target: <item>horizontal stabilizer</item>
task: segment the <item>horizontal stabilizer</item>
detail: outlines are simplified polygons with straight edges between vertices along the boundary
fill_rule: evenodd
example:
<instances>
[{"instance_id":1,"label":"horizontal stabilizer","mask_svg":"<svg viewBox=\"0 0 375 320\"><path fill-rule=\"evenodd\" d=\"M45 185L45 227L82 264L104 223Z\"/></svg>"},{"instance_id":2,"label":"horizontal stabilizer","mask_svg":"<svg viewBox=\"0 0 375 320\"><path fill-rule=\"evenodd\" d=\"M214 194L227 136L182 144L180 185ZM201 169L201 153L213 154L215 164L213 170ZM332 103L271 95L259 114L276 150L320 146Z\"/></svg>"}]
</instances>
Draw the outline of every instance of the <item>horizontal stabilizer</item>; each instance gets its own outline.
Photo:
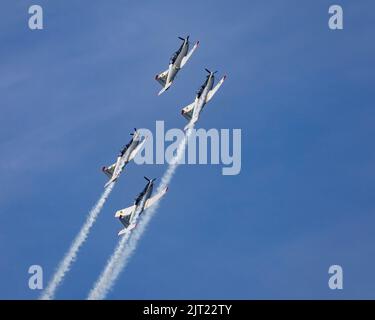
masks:
<instances>
[{"instance_id":1,"label":"horizontal stabilizer","mask_svg":"<svg viewBox=\"0 0 375 320\"><path fill-rule=\"evenodd\" d=\"M163 87L165 86L168 75L169 69L166 70L155 76L155 80L157 80L161 85Z\"/></svg>"},{"instance_id":2,"label":"horizontal stabilizer","mask_svg":"<svg viewBox=\"0 0 375 320\"><path fill-rule=\"evenodd\" d=\"M116 163L113 164L107 167L103 166L102 169L103 173L107 175L106 176L110 179L112 177L116 164Z\"/></svg>"},{"instance_id":3,"label":"horizontal stabilizer","mask_svg":"<svg viewBox=\"0 0 375 320\"><path fill-rule=\"evenodd\" d=\"M195 101L189 105L185 107L181 110L181 114L189 121L190 121L193 113L194 107L196 102Z\"/></svg>"},{"instance_id":4,"label":"horizontal stabilizer","mask_svg":"<svg viewBox=\"0 0 375 320\"><path fill-rule=\"evenodd\" d=\"M118 218L118 217L122 217L132 214L136 206L134 204L133 206L120 210L119 210L115 213L115 217Z\"/></svg>"}]
</instances>

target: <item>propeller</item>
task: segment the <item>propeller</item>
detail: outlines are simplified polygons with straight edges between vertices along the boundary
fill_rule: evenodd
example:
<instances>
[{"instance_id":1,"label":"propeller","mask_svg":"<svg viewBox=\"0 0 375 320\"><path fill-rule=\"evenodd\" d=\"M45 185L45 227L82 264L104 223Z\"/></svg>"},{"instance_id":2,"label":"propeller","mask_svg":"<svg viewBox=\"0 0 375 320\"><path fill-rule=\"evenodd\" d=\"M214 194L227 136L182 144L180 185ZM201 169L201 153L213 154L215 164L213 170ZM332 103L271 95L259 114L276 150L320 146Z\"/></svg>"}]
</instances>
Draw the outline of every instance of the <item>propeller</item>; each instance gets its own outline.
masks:
<instances>
[{"instance_id":1,"label":"propeller","mask_svg":"<svg viewBox=\"0 0 375 320\"><path fill-rule=\"evenodd\" d=\"M130 133L131 136L134 136L134 133ZM134 129L135 133L137 130L135 127Z\"/></svg>"},{"instance_id":2,"label":"propeller","mask_svg":"<svg viewBox=\"0 0 375 320\"><path fill-rule=\"evenodd\" d=\"M185 41L185 40L189 41L189 36L190 38L189 34L186 38L186 39L182 37L178 37L180 40Z\"/></svg>"},{"instance_id":3,"label":"propeller","mask_svg":"<svg viewBox=\"0 0 375 320\"><path fill-rule=\"evenodd\" d=\"M205 67L205 71L209 73L210 74L215 74L219 71L212 72L206 68Z\"/></svg>"}]
</instances>

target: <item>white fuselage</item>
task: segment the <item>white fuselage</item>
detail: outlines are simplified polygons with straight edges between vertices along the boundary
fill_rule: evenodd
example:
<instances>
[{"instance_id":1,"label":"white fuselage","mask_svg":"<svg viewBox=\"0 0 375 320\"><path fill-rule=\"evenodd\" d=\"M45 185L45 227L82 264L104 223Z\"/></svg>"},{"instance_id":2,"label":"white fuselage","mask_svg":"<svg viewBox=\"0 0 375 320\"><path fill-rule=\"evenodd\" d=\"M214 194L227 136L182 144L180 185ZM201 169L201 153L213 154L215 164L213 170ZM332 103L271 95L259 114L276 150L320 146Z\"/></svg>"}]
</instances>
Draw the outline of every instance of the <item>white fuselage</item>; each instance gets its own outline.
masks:
<instances>
[{"instance_id":1,"label":"white fuselage","mask_svg":"<svg viewBox=\"0 0 375 320\"><path fill-rule=\"evenodd\" d=\"M140 197L142 198L137 199L135 203L136 206L130 220L130 224L135 224L135 223L140 215L143 213L145 206L147 200L151 197L153 189L153 182L149 182L142 193L144 194Z\"/></svg>"},{"instance_id":2,"label":"white fuselage","mask_svg":"<svg viewBox=\"0 0 375 320\"><path fill-rule=\"evenodd\" d=\"M199 116L205 105L207 101L207 97L209 92L212 88L214 83L214 75L211 73L207 82L203 90L199 96L197 95L195 100L195 104L192 116L192 122L194 123L198 120Z\"/></svg>"},{"instance_id":3,"label":"white fuselage","mask_svg":"<svg viewBox=\"0 0 375 320\"><path fill-rule=\"evenodd\" d=\"M180 51L177 56L175 60L169 64L169 70L166 82L166 86L169 86L170 84L174 79L181 67L181 65L183 58L187 55L189 47L189 45L187 39L185 39Z\"/></svg>"}]
</instances>

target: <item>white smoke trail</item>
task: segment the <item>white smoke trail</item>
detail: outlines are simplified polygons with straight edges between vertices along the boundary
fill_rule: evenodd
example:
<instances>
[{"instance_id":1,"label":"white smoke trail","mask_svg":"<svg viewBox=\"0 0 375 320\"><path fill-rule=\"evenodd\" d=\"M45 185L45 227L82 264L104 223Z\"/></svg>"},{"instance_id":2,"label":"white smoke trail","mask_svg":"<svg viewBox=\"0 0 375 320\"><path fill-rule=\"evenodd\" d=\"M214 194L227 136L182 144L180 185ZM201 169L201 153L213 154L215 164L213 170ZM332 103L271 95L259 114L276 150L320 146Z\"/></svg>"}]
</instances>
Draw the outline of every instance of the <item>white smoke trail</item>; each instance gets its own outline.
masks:
<instances>
[{"instance_id":1,"label":"white smoke trail","mask_svg":"<svg viewBox=\"0 0 375 320\"><path fill-rule=\"evenodd\" d=\"M76 259L79 250L87 238L91 228L95 222L98 216L106 201L114 187L115 183L111 183L104 191L99 199L95 205L89 213L85 222L81 228L77 236L76 236L69 249L60 263L56 271L51 280L46 288L43 292L40 298L42 300L49 300L54 299L55 293L57 289L62 282L66 274L70 269L72 264Z\"/></svg>"},{"instance_id":2,"label":"white smoke trail","mask_svg":"<svg viewBox=\"0 0 375 320\"><path fill-rule=\"evenodd\" d=\"M145 212L137 227L123 236L116 247L114 252L108 261L105 268L89 293L87 300L101 300L105 298L115 283L118 277L128 262L136 248L138 243L151 219L156 212L159 206L159 202ZM157 190L157 193L163 190L170 183L177 168L184 154L185 149L192 132L193 126L192 124L187 129L185 137L178 147L176 156L172 160L167 170L163 176L160 184Z\"/></svg>"}]
</instances>

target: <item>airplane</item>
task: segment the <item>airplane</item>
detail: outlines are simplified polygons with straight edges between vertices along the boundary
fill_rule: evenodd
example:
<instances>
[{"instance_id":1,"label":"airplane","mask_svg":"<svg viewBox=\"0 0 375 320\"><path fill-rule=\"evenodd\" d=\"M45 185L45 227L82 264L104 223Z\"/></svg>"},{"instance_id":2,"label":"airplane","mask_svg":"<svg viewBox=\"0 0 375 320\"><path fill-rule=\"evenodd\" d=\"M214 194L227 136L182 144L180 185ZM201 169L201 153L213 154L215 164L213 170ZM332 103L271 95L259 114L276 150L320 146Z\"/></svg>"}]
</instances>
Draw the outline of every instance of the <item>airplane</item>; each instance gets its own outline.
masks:
<instances>
[{"instance_id":1,"label":"airplane","mask_svg":"<svg viewBox=\"0 0 375 320\"><path fill-rule=\"evenodd\" d=\"M155 79L161 84L163 88L158 94L159 95L168 90L175 78L179 70L184 67L186 63L190 58L198 46L199 45L199 41L196 42L191 50L189 52L189 35L185 38L179 37L183 42L180 47L172 56L170 60L168 69L155 76Z\"/></svg>"},{"instance_id":2,"label":"airplane","mask_svg":"<svg viewBox=\"0 0 375 320\"><path fill-rule=\"evenodd\" d=\"M151 179L144 177L148 182L143 190L137 197L133 205L127 208L120 210L115 213L115 217L119 218L120 222L125 226L118 234L119 236L128 232L136 227L136 223L139 217L145 209L147 209L158 202L166 193L168 191L168 187L163 188L159 193L151 197L153 189L154 181L157 179Z\"/></svg>"},{"instance_id":3,"label":"airplane","mask_svg":"<svg viewBox=\"0 0 375 320\"><path fill-rule=\"evenodd\" d=\"M145 142L147 138L141 139L140 135L136 128L133 129L136 132L129 134L133 137L130 141L120 152L115 163L107 167L103 166L102 171L106 174L109 179L109 181L105 184L104 188L108 187L112 183L116 181L119 177L122 171L128 162L132 160L140 150Z\"/></svg>"},{"instance_id":4,"label":"airplane","mask_svg":"<svg viewBox=\"0 0 375 320\"><path fill-rule=\"evenodd\" d=\"M226 75L224 75L214 88L215 75L217 71L213 72L207 69L205 69L208 74L205 81L196 94L196 97L193 103L185 107L181 110L181 114L190 122L185 126L184 130L193 125L198 121L200 114L204 107L212 98L221 86L226 79Z\"/></svg>"}]
</instances>

